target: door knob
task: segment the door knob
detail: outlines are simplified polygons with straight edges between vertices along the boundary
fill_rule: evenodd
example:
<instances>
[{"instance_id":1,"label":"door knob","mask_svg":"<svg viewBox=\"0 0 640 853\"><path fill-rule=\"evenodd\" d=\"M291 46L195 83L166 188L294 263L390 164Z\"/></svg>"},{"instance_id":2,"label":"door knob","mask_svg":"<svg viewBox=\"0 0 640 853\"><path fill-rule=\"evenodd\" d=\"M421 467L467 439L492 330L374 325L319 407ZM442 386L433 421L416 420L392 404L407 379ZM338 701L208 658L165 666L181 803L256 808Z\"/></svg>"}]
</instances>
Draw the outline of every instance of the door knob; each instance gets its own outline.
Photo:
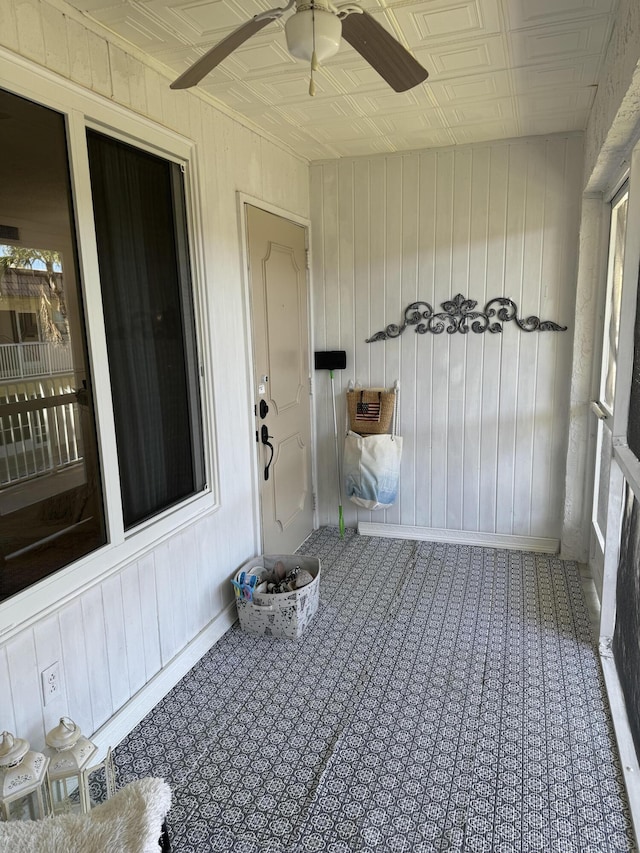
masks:
<instances>
[{"instance_id":1,"label":"door knob","mask_svg":"<svg viewBox=\"0 0 640 853\"><path fill-rule=\"evenodd\" d=\"M264 470L264 478L266 482L269 478L269 471L272 461L273 461L274 451L273 445L268 440L273 437L268 435L268 429L265 423L261 427L261 442L266 446L270 448L271 454L268 462Z\"/></svg>"}]
</instances>

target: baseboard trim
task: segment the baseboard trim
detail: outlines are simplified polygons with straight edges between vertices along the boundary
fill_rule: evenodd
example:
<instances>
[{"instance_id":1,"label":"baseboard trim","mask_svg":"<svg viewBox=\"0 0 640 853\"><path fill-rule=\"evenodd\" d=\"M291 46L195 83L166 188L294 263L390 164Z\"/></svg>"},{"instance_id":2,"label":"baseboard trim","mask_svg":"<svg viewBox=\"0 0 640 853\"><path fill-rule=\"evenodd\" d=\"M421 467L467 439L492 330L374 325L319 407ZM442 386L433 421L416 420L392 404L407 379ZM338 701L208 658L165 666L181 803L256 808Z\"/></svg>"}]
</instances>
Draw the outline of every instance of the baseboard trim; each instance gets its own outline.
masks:
<instances>
[{"instance_id":1,"label":"baseboard trim","mask_svg":"<svg viewBox=\"0 0 640 853\"><path fill-rule=\"evenodd\" d=\"M528 551L555 554L559 553L560 543L559 539L484 533L390 524L359 522L357 531L362 535L436 542L466 545L474 545L512 550Z\"/></svg>"},{"instance_id":2,"label":"baseboard trim","mask_svg":"<svg viewBox=\"0 0 640 853\"><path fill-rule=\"evenodd\" d=\"M91 736L91 740L99 747L100 752L104 754L109 746L114 747L128 735L132 730L226 632L238 618L234 600L203 630L113 716Z\"/></svg>"},{"instance_id":3,"label":"baseboard trim","mask_svg":"<svg viewBox=\"0 0 640 853\"><path fill-rule=\"evenodd\" d=\"M614 729L626 789L637 848L640 849L640 768L628 719L625 701L616 666L611 649L612 638L600 637L600 659L605 682Z\"/></svg>"}]
</instances>

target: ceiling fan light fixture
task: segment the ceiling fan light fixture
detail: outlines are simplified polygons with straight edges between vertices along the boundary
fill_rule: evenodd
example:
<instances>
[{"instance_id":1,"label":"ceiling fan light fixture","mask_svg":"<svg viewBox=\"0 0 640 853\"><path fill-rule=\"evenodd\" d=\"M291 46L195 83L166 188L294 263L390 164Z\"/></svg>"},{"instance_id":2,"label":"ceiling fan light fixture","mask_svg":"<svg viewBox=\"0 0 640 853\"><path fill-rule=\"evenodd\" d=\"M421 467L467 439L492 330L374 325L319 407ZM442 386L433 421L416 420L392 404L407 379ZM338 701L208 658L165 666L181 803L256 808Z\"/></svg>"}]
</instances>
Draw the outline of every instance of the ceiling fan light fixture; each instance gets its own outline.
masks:
<instances>
[{"instance_id":1,"label":"ceiling fan light fixture","mask_svg":"<svg viewBox=\"0 0 640 853\"><path fill-rule=\"evenodd\" d=\"M286 40L289 52L296 58L307 61L311 61L314 51L319 63L333 57L339 50L342 32L342 24L340 19L334 14L328 10L317 7L313 9L300 10L286 20L285 27Z\"/></svg>"}]
</instances>

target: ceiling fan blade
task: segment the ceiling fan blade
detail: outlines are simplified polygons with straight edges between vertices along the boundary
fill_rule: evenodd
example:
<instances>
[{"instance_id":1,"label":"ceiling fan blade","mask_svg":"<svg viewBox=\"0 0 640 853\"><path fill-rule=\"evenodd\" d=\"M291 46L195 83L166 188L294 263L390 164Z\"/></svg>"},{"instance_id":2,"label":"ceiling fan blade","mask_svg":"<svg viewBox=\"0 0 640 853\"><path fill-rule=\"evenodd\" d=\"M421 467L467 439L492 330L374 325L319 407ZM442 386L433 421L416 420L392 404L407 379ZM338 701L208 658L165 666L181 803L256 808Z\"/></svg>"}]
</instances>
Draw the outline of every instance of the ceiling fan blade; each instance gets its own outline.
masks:
<instances>
[{"instance_id":1,"label":"ceiling fan blade","mask_svg":"<svg viewBox=\"0 0 640 853\"><path fill-rule=\"evenodd\" d=\"M185 89L194 86L230 54L252 36L276 18L274 17L261 17L254 18L242 25L213 47L172 83L170 85L170 89Z\"/></svg>"},{"instance_id":2,"label":"ceiling fan blade","mask_svg":"<svg viewBox=\"0 0 640 853\"><path fill-rule=\"evenodd\" d=\"M381 76L396 92L402 92L412 88L427 79L428 73L406 49L379 23L370 14L363 12L347 14L342 20L342 36Z\"/></svg>"}]
</instances>

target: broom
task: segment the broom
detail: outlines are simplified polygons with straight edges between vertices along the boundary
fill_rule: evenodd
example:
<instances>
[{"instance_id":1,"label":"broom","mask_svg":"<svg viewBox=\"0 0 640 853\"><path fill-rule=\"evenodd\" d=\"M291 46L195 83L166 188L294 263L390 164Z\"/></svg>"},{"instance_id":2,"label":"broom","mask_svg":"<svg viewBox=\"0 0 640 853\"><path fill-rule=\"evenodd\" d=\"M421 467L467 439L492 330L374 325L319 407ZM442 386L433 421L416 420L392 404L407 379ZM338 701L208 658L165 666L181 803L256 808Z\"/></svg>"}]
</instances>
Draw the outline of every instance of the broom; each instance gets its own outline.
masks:
<instances>
[{"instance_id":1,"label":"broom","mask_svg":"<svg viewBox=\"0 0 640 853\"><path fill-rule=\"evenodd\" d=\"M339 369L344 369L346 366L346 351L327 351L325 352L315 352L315 369L328 369L330 375L334 433L338 498L338 511L340 538L344 538L345 532L345 528L342 503L342 485L339 456L339 448L335 398L334 377L334 370Z\"/></svg>"}]
</instances>

